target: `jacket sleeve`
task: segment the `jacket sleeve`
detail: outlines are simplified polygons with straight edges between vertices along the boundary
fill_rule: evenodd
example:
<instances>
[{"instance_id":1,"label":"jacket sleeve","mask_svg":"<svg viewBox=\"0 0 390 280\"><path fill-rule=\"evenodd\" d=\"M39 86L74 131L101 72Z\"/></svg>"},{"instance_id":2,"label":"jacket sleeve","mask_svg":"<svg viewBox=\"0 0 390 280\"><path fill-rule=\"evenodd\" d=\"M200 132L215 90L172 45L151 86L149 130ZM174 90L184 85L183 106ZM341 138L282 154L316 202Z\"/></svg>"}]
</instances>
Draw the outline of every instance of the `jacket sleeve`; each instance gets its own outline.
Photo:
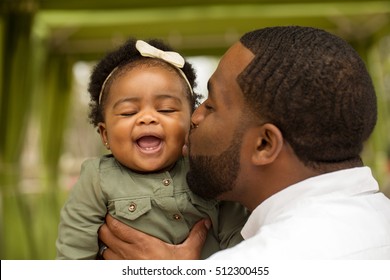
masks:
<instances>
[{"instance_id":1,"label":"jacket sleeve","mask_svg":"<svg viewBox=\"0 0 390 280\"><path fill-rule=\"evenodd\" d=\"M243 240L243 238L241 234L241 230L246 222L249 216L249 211L239 203L227 201L221 201L219 204L218 232L218 236L220 241L220 248L224 249L235 246Z\"/></svg>"},{"instance_id":2,"label":"jacket sleeve","mask_svg":"<svg viewBox=\"0 0 390 280\"><path fill-rule=\"evenodd\" d=\"M88 160L83 163L79 179L72 189L68 199L62 209L60 216L60 221L58 229L58 237L56 242L57 254L57 259L95 259L98 251L98 236L97 231L104 221L106 213L106 200L100 187L99 180L99 160Z\"/></svg>"}]
</instances>

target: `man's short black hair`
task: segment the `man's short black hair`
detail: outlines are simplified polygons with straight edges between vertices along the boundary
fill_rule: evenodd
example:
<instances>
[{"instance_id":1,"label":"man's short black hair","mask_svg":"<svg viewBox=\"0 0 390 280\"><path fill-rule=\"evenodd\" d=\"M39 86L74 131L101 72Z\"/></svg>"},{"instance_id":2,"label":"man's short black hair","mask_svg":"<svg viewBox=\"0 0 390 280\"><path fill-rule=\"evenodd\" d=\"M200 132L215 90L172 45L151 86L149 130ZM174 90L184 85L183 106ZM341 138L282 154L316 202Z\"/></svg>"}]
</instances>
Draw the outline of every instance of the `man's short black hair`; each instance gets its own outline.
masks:
<instances>
[{"instance_id":1,"label":"man's short black hair","mask_svg":"<svg viewBox=\"0 0 390 280\"><path fill-rule=\"evenodd\" d=\"M253 53L255 57L244 71L239 75L238 80L249 108L260 119L275 125L281 130L284 138L291 146L300 160L307 165L320 168L322 164L339 163L347 161L360 160L360 153L363 147L363 143L373 131L377 118L377 108L375 91L371 79L363 61L354 49L344 40L323 30L309 27L289 26L267 28L253 31L246 34L240 39L241 43Z\"/></svg>"}]
</instances>

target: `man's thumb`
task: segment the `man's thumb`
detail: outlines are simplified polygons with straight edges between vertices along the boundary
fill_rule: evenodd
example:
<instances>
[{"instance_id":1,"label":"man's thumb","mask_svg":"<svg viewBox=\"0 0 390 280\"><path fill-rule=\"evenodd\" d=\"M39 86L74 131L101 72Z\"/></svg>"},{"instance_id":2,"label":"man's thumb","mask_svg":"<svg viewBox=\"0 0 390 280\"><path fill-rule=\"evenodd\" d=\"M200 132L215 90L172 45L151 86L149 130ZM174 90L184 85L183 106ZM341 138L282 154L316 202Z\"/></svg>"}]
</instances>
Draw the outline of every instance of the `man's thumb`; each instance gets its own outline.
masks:
<instances>
[{"instance_id":1,"label":"man's thumb","mask_svg":"<svg viewBox=\"0 0 390 280\"><path fill-rule=\"evenodd\" d=\"M200 256L200 252L203 247L204 244L207 237L208 230L210 229L211 225L211 221L207 219L208 220L202 220L196 223L191 230L190 234L185 242L190 248L193 248L198 251Z\"/></svg>"}]
</instances>

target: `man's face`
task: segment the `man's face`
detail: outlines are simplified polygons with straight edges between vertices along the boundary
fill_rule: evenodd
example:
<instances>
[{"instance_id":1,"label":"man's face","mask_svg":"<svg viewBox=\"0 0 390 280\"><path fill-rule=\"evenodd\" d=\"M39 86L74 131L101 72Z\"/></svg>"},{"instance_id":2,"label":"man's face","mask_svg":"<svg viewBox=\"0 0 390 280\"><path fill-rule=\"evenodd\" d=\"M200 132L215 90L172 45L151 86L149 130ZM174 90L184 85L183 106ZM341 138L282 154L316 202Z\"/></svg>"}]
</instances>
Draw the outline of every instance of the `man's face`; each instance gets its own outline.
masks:
<instances>
[{"instance_id":1,"label":"man's face","mask_svg":"<svg viewBox=\"0 0 390 280\"><path fill-rule=\"evenodd\" d=\"M197 108L192 117L192 122L199 127L192 129L189 138L189 148L190 170L187 176L187 180L190 188L193 192L205 198L225 198L223 195L232 191L237 181L240 169L241 140L245 131L245 127L243 127L244 109L244 103L243 94L236 80L238 75L242 72L252 59L254 55L240 43L236 43L227 52L221 60L217 69L210 79L208 85L209 94L207 99Z\"/></svg>"}]
</instances>

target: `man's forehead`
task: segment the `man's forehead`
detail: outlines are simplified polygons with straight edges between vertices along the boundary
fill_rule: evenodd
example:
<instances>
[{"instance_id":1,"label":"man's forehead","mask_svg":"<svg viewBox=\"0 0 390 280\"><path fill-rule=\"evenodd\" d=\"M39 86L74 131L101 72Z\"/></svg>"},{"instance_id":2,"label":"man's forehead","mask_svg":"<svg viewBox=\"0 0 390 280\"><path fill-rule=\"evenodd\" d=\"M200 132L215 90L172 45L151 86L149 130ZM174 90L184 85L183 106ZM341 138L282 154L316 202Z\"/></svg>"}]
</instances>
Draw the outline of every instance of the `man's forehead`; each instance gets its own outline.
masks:
<instances>
[{"instance_id":1,"label":"man's forehead","mask_svg":"<svg viewBox=\"0 0 390 280\"><path fill-rule=\"evenodd\" d=\"M242 95L241 89L237 82L237 78L245 69L252 60L254 56L251 51L250 51L239 42L237 42L223 55L217 69L211 77L208 83L209 94L209 98L222 98L227 106L232 105L236 102L237 94Z\"/></svg>"},{"instance_id":2,"label":"man's forehead","mask_svg":"<svg viewBox=\"0 0 390 280\"><path fill-rule=\"evenodd\" d=\"M237 42L225 53L221 59L219 67L222 72L227 73L233 76L238 77L246 68L251 62L255 56L253 53L240 42Z\"/></svg>"}]
</instances>

